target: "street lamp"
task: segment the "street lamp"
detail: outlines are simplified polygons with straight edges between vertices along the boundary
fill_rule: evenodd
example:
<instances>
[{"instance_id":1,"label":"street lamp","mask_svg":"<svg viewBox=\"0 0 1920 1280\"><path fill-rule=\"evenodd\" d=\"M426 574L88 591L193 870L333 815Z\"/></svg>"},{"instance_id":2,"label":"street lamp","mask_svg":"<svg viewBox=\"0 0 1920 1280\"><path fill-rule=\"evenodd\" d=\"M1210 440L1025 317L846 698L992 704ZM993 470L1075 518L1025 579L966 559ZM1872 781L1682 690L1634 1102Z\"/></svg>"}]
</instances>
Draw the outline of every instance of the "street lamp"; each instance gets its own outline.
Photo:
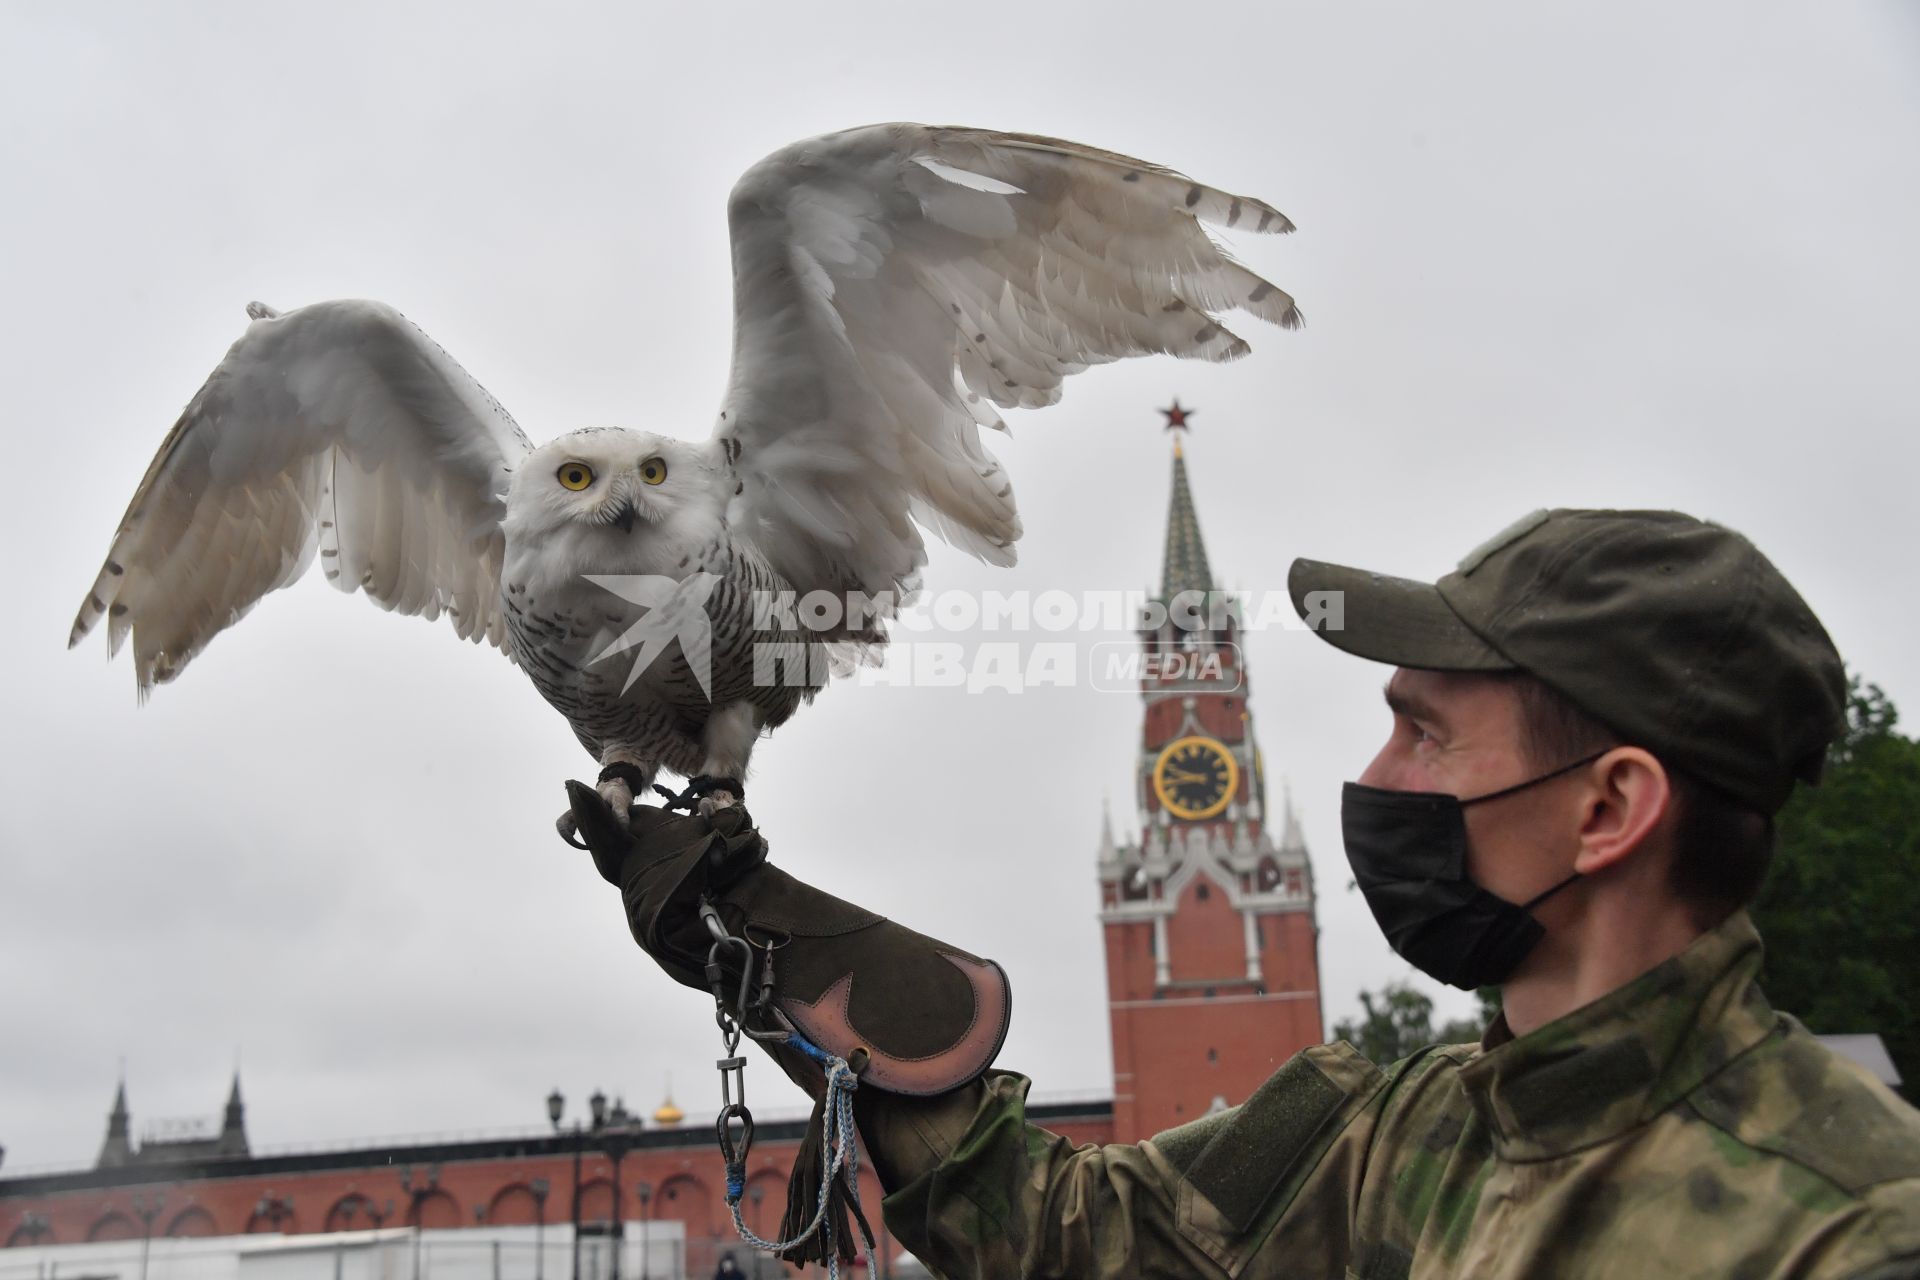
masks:
<instances>
[{"instance_id":1,"label":"street lamp","mask_svg":"<svg viewBox=\"0 0 1920 1280\"><path fill-rule=\"evenodd\" d=\"M360 1202L358 1195L351 1195L340 1203L338 1210L341 1220L341 1236L351 1229L351 1223L359 1208ZM334 1280L343 1280L344 1240L336 1238Z\"/></svg>"},{"instance_id":2,"label":"street lamp","mask_svg":"<svg viewBox=\"0 0 1920 1280\"><path fill-rule=\"evenodd\" d=\"M537 1218L536 1233L536 1280L544 1280L544 1233L545 1205L550 1189L549 1181L545 1178L537 1178L530 1185L530 1190L536 1201Z\"/></svg>"},{"instance_id":3,"label":"street lamp","mask_svg":"<svg viewBox=\"0 0 1920 1280\"><path fill-rule=\"evenodd\" d=\"M437 1191L441 1169L438 1163L428 1166L425 1186L415 1186L411 1166L403 1166L400 1176L401 1189L410 1197L409 1215L413 1225L414 1237L412 1280L419 1280L421 1261L422 1204Z\"/></svg>"},{"instance_id":4,"label":"street lamp","mask_svg":"<svg viewBox=\"0 0 1920 1280\"><path fill-rule=\"evenodd\" d=\"M603 1130L602 1144L612 1163L613 1211L613 1258L611 1280L620 1280L624 1234L620 1166L624 1157L633 1146L635 1137L629 1125L622 1123L617 1125L606 1126Z\"/></svg>"},{"instance_id":5,"label":"street lamp","mask_svg":"<svg viewBox=\"0 0 1920 1280\"><path fill-rule=\"evenodd\" d=\"M635 1186L635 1193L642 1210L642 1231L641 1280L649 1280L649 1247L650 1203L652 1196L652 1187L648 1182L642 1181Z\"/></svg>"},{"instance_id":6,"label":"street lamp","mask_svg":"<svg viewBox=\"0 0 1920 1280\"><path fill-rule=\"evenodd\" d=\"M164 1196L156 1195L151 1203L145 1202L137 1192L132 1198L132 1206L135 1213L143 1222L143 1239L141 1259L141 1280L147 1279L152 1224L154 1220L162 1211L164 1204Z\"/></svg>"},{"instance_id":7,"label":"street lamp","mask_svg":"<svg viewBox=\"0 0 1920 1280\"><path fill-rule=\"evenodd\" d=\"M571 1216L572 1232L572 1280L580 1280L580 1201L581 1163L585 1140L585 1130L577 1119L570 1128L573 1139L573 1167ZM556 1134L564 1132L561 1124L565 1102L564 1095L556 1088L546 1099L548 1115ZM604 1116L606 1101L604 1094L596 1090L590 1099L590 1106L595 1116L596 1126Z\"/></svg>"},{"instance_id":8,"label":"street lamp","mask_svg":"<svg viewBox=\"0 0 1920 1280\"><path fill-rule=\"evenodd\" d=\"M22 1217L20 1231L26 1235L30 1243L37 1243L41 1237L51 1233L50 1221L45 1215L35 1212L26 1212Z\"/></svg>"}]
</instances>

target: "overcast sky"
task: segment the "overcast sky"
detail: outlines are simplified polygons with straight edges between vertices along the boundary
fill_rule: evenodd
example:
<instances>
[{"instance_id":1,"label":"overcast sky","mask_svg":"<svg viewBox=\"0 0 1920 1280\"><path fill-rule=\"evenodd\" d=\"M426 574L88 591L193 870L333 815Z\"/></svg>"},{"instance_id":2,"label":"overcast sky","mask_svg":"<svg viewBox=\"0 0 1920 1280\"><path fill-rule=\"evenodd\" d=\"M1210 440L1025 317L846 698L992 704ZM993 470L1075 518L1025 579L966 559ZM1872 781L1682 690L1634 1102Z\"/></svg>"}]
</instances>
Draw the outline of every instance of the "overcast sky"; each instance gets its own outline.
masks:
<instances>
[{"instance_id":1,"label":"overcast sky","mask_svg":"<svg viewBox=\"0 0 1920 1280\"><path fill-rule=\"evenodd\" d=\"M1803 591L1852 665L1920 717L1912 547L1920 378L1920 24L1911 5L1733 3L1560 6L973 4L921 21L908 5L584 6L25 6L0 7L6 479L5 715L0 743L0 1133L7 1169L93 1158L122 1057L136 1123L217 1110L238 1057L257 1146L535 1123L556 1083L578 1104L597 1085L650 1109L668 1086L696 1121L716 1107L711 1010L632 949L613 891L551 834L563 778L594 772L562 720L500 656L307 581L272 597L141 709L130 664L63 641L128 498L169 424L244 325L243 305L372 296L403 309L489 387L536 440L596 423L706 436L730 354L725 194L752 161L791 139L875 120L911 119L1049 133L1141 156L1278 205L1301 230L1234 247L1301 301L1304 333L1240 326L1255 353L1229 367L1149 360L1090 372L994 446L1011 468L1027 527L1017 568L996 571L936 550L929 586L1120 591L1158 578L1169 456L1156 408L1174 395L1198 408L1188 458L1212 565L1235 588L1277 591L1295 554L1430 578L1513 517L1545 505L1674 506L1745 530ZM1093 863L1103 794L1128 822L1139 699L1080 687L1008 693L835 687L758 751L751 809L793 872L1008 965L1018 998L1003 1061L1047 1095L1110 1090ZM1317 867L1327 1021L1355 1010L1357 990L1406 975L1347 886L1336 800L1384 736L1383 672L1292 630L1250 637L1254 719L1271 776L1290 780ZM756 1062L751 1096L777 1110L800 1096Z\"/></svg>"}]
</instances>

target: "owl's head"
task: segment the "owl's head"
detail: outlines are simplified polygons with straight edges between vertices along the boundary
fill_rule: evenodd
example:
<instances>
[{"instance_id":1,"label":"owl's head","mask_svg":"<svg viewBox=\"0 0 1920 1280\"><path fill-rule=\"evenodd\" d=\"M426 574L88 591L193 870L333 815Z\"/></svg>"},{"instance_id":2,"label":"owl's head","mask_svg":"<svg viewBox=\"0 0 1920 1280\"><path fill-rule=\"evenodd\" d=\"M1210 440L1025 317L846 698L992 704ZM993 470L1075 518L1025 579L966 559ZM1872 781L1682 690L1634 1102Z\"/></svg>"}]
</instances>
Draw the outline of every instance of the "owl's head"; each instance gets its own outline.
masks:
<instances>
[{"instance_id":1,"label":"owl's head","mask_svg":"<svg viewBox=\"0 0 1920 1280\"><path fill-rule=\"evenodd\" d=\"M708 529L722 514L729 489L723 465L716 465L707 448L686 441L622 428L589 428L566 434L533 450L515 469L507 496L509 536L519 538L549 536L563 530L599 532L614 540L694 526Z\"/></svg>"}]
</instances>

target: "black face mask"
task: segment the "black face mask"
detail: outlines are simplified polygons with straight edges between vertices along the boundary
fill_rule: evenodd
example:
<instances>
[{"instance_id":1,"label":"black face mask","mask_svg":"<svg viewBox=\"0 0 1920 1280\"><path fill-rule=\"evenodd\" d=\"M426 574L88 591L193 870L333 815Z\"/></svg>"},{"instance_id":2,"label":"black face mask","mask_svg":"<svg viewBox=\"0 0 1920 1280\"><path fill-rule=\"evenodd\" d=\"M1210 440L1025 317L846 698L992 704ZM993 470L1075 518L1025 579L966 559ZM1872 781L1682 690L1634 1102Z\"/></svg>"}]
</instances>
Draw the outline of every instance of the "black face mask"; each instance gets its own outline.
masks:
<instances>
[{"instance_id":1,"label":"black face mask","mask_svg":"<svg viewBox=\"0 0 1920 1280\"><path fill-rule=\"evenodd\" d=\"M1605 752L1599 752L1550 772L1496 792L1464 800L1441 793L1394 791L1347 782L1342 793L1342 823L1345 848L1358 885L1389 944L1403 958L1434 979L1467 990L1500 983L1508 977L1544 935L1543 928L1529 911L1580 877L1577 872L1523 904L1515 905L1487 891L1467 877L1465 807L1517 793L1588 764Z\"/></svg>"}]
</instances>

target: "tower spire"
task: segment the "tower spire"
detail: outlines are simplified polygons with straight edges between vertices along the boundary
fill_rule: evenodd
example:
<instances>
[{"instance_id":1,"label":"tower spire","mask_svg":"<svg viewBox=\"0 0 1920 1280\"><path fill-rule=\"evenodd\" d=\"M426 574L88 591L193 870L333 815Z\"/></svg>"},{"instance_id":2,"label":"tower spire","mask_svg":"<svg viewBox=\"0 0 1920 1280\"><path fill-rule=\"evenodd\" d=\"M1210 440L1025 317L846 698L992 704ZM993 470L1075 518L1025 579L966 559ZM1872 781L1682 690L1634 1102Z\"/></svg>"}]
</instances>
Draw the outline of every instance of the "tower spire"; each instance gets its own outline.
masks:
<instances>
[{"instance_id":1,"label":"tower spire","mask_svg":"<svg viewBox=\"0 0 1920 1280\"><path fill-rule=\"evenodd\" d=\"M1167 527L1161 593L1162 600L1170 600L1179 593L1189 591L1212 592L1215 586L1199 526L1195 504L1189 485L1185 460L1176 437L1172 471L1172 487Z\"/></svg>"},{"instance_id":2,"label":"tower spire","mask_svg":"<svg viewBox=\"0 0 1920 1280\"><path fill-rule=\"evenodd\" d=\"M95 1166L102 1168L125 1165L132 1162L133 1154L130 1138L130 1117L127 1103L123 1070L118 1083L105 1139Z\"/></svg>"},{"instance_id":3,"label":"tower spire","mask_svg":"<svg viewBox=\"0 0 1920 1280\"><path fill-rule=\"evenodd\" d=\"M244 1107L241 1094L239 1070L236 1066L224 1113L221 1130L218 1140L218 1153L224 1155L246 1155L250 1153L244 1126Z\"/></svg>"},{"instance_id":4,"label":"tower spire","mask_svg":"<svg viewBox=\"0 0 1920 1280\"><path fill-rule=\"evenodd\" d=\"M1186 420L1194 411L1182 407L1176 398L1172 406L1159 412L1167 418L1167 430L1173 433L1173 496L1167 505L1167 554L1160 570L1160 600L1169 601L1183 591L1213 591L1213 571L1206 557L1206 543L1200 540L1200 514L1194 510L1194 496L1187 484L1187 456L1181 447L1181 434L1191 429Z\"/></svg>"},{"instance_id":5,"label":"tower spire","mask_svg":"<svg viewBox=\"0 0 1920 1280\"><path fill-rule=\"evenodd\" d=\"M1283 779L1283 826L1280 846L1283 851L1304 853L1306 848L1303 833L1298 820L1291 793L1290 780Z\"/></svg>"}]
</instances>

